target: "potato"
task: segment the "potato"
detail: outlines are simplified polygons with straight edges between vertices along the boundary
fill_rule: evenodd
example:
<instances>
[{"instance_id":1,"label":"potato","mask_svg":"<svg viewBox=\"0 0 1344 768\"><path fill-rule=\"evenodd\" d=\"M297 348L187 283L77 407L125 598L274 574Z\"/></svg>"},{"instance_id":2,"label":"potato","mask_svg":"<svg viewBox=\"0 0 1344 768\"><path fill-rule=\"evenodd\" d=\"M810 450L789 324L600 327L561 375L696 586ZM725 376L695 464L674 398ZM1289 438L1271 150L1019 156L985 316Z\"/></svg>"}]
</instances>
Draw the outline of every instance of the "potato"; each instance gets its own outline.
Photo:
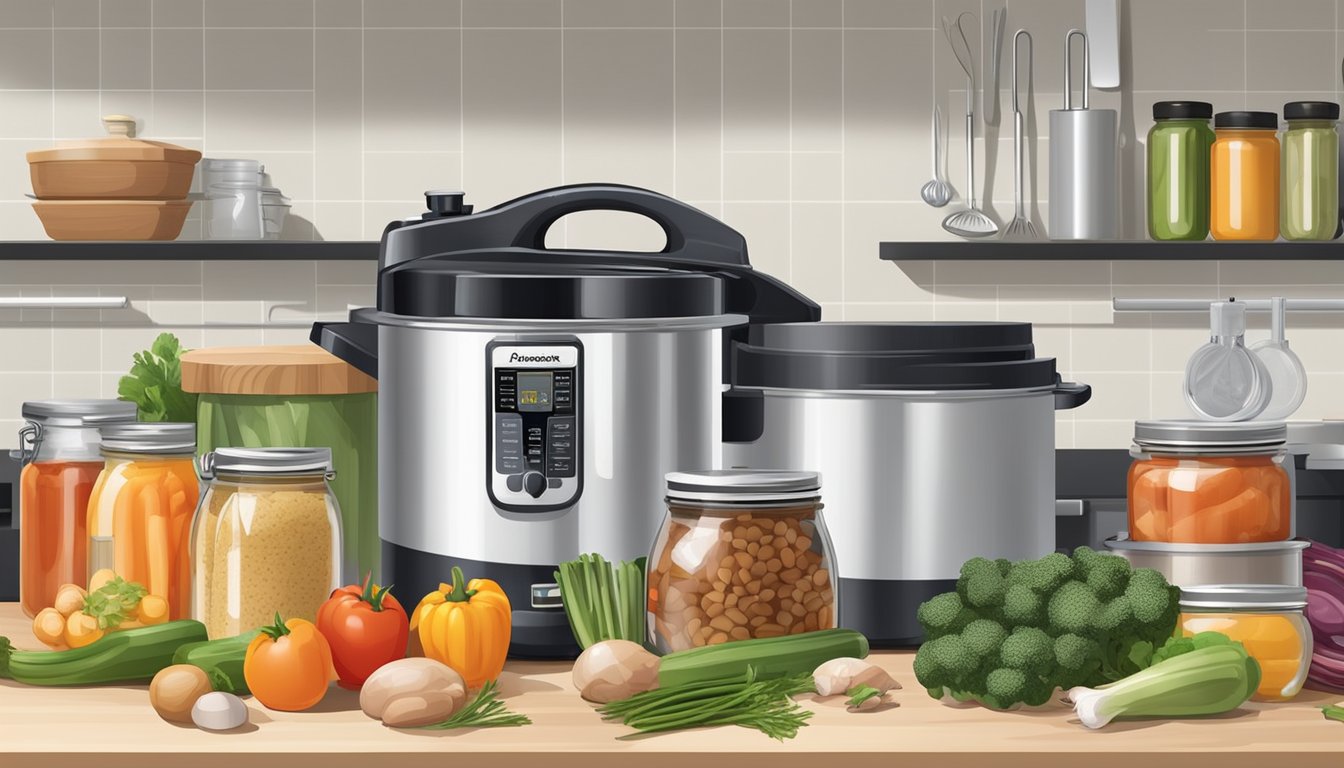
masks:
<instances>
[{"instance_id":1,"label":"potato","mask_svg":"<svg viewBox=\"0 0 1344 768\"><path fill-rule=\"evenodd\" d=\"M95 572L90 578L88 591L91 592L97 591L117 577L113 570L104 568Z\"/></svg>"},{"instance_id":2,"label":"potato","mask_svg":"<svg viewBox=\"0 0 1344 768\"><path fill-rule=\"evenodd\" d=\"M53 649L62 650L67 648L64 637L64 632L67 619L54 608L45 608L34 617L33 626L33 632L36 638Z\"/></svg>"},{"instance_id":3,"label":"potato","mask_svg":"<svg viewBox=\"0 0 1344 768\"><path fill-rule=\"evenodd\" d=\"M213 690L208 675L201 668L187 664L179 664L167 667L157 673L150 684L149 691L151 705L160 716L167 721L181 723L193 723L192 710L198 699Z\"/></svg>"},{"instance_id":4,"label":"potato","mask_svg":"<svg viewBox=\"0 0 1344 768\"><path fill-rule=\"evenodd\" d=\"M605 640L589 646L577 659L572 671L573 684L585 700L597 703L607 703L627 698L637 693L657 688L660 658L636 643L624 640Z\"/></svg>"},{"instance_id":5,"label":"potato","mask_svg":"<svg viewBox=\"0 0 1344 768\"><path fill-rule=\"evenodd\" d=\"M451 668L436 660L425 658L404 658L384 665L375 671L365 682L360 691L360 705L363 712L371 718L383 720L385 724L395 727L406 727L429 724L447 719L463 705L467 698L466 686L461 675Z\"/></svg>"},{"instance_id":6,"label":"potato","mask_svg":"<svg viewBox=\"0 0 1344 768\"><path fill-rule=\"evenodd\" d=\"M75 584L62 584L59 589L53 602L54 609L63 617L67 617L72 614L83 610L85 600L87 593L84 589Z\"/></svg>"}]
</instances>

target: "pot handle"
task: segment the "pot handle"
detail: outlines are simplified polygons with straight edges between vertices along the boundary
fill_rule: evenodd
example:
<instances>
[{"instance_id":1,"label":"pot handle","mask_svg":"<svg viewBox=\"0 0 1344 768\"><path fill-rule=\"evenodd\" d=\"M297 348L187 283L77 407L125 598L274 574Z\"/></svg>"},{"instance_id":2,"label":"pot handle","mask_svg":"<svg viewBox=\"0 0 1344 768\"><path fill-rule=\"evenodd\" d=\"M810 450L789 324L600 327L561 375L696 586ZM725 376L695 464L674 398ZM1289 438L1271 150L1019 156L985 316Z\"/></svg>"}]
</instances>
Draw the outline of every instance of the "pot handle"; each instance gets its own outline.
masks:
<instances>
[{"instance_id":1,"label":"pot handle","mask_svg":"<svg viewBox=\"0 0 1344 768\"><path fill-rule=\"evenodd\" d=\"M545 239L549 228L562 217L576 212L608 210L639 214L657 223L666 235L667 243L660 253L677 256L692 244L698 258L723 264L748 265L747 246L742 235L713 216L665 195L638 187L614 184L581 184L555 188L504 203L491 211L496 226L517 228L512 243L514 247L546 250Z\"/></svg>"},{"instance_id":2,"label":"pot handle","mask_svg":"<svg viewBox=\"0 0 1344 768\"><path fill-rule=\"evenodd\" d=\"M1085 404L1091 399L1092 389L1089 384L1057 381L1053 391L1055 410L1067 410L1076 408Z\"/></svg>"},{"instance_id":3,"label":"pot handle","mask_svg":"<svg viewBox=\"0 0 1344 768\"><path fill-rule=\"evenodd\" d=\"M378 373L378 330L375 324L361 322L314 322L309 340L376 380Z\"/></svg>"}]
</instances>

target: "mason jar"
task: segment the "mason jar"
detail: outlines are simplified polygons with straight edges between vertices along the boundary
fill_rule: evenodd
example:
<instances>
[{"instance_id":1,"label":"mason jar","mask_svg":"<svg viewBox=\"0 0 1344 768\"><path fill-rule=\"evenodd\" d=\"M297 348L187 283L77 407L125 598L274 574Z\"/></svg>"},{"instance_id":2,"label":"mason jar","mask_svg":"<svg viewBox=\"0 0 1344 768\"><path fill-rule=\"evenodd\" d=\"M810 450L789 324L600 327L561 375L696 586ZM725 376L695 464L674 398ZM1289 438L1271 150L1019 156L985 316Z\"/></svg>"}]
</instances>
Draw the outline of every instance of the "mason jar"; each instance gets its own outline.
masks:
<instances>
[{"instance_id":1,"label":"mason jar","mask_svg":"<svg viewBox=\"0 0 1344 768\"><path fill-rule=\"evenodd\" d=\"M1261 672L1260 684L1252 698L1259 701L1283 701L1293 698L1302 688L1307 678L1312 657L1313 637L1310 625L1305 615L1308 593L1306 587L1277 585L1243 584L1195 586L1181 589L1179 631L1186 637L1202 632L1218 632L1243 644L1248 654L1258 662Z\"/></svg>"},{"instance_id":2,"label":"mason jar","mask_svg":"<svg viewBox=\"0 0 1344 768\"><path fill-rule=\"evenodd\" d=\"M1284 112L1287 128L1282 137L1281 234L1287 240L1333 240L1339 224L1338 122L1340 109L1337 103L1318 101L1285 103Z\"/></svg>"},{"instance_id":3,"label":"mason jar","mask_svg":"<svg viewBox=\"0 0 1344 768\"><path fill-rule=\"evenodd\" d=\"M740 470L673 472L666 476L668 513L652 545L647 576L649 637L660 654L751 638L776 637L839 626L833 549L821 515L820 477L816 472Z\"/></svg>"}]
</instances>

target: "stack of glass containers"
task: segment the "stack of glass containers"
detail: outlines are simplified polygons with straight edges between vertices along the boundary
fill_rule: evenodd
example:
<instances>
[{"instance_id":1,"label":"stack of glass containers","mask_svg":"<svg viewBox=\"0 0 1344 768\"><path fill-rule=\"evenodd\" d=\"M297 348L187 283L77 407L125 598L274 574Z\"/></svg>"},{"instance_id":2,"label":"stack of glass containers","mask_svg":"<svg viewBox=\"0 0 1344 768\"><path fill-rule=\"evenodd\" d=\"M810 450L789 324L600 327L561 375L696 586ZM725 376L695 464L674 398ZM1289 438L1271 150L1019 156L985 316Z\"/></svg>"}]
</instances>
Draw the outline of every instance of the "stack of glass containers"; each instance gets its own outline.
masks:
<instances>
[{"instance_id":1,"label":"stack of glass containers","mask_svg":"<svg viewBox=\"0 0 1344 768\"><path fill-rule=\"evenodd\" d=\"M1137 421L1127 486L1129 532L1106 542L1108 547L1129 560L1133 566L1155 568L1182 591L1179 630L1187 636L1210 630L1220 631L1243 643L1261 665L1263 678L1256 699L1281 700L1293 697L1302 686L1310 663L1311 633L1304 617L1306 594L1302 584L1302 554L1308 542L1295 538L1294 474L1286 453L1287 429L1283 422Z\"/></svg>"}]
</instances>

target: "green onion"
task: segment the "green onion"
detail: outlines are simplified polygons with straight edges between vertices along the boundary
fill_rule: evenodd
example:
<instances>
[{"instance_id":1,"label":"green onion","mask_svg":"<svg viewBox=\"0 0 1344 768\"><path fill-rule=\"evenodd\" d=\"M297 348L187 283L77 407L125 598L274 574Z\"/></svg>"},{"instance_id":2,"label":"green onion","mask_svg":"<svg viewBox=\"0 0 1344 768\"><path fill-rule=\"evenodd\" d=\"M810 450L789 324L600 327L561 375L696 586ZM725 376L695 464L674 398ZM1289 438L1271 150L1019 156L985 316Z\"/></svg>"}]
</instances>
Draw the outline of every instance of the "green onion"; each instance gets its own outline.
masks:
<instances>
[{"instance_id":1,"label":"green onion","mask_svg":"<svg viewBox=\"0 0 1344 768\"><path fill-rule=\"evenodd\" d=\"M508 727L531 724L531 720L526 716L508 711L506 706L498 697L497 685L493 680L485 684L471 702L446 720L419 728L434 730L444 730L460 728Z\"/></svg>"},{"instance_id":2,"label":"green onion","mask_svg":"<svg viewBox=\"0 0 1344 768\"><path fill-rule=\"evenodd\" d=\"M1320 707L1320 708L1326 718L1331 720L1344 721L1344 707L1336 705L1328 705Z\"/></svg>"},{"instance_id":3,"label":"green onion","mask_svg":"<svg viewBox=\"0 0 1344 768\"><path fill-rule=\"evenodd\" d=\"M621 639L641 644L645 641L644 578L644 558L617 564L608 562L598 554L582 554L577 560L561 563L554 575L560 589L564 608L576 641L584 649L602 640Z\"/></svg>"},{"instance_id":4,"label":"green onion","mask_svg":"<svg viewBox=\"0 0 1344 768\"><path fill-rule=\"evenodd\" d=\"M881 691L867 685L861 685L850 689L846 694L849 696L848 703L849 708L857 708L864 702L868 700L882 695Z\"/></svg>"},{"instance_id":5,"label":"green onion","mask_svg":"<svg viewBox=\"0 0 1344 768\"><path fill-rule=\"evenodd\" d=\"M714 725L736 725L758 730L777 740L792 739L812 715L792 701L790 696L815 690L809 675L757 680L755 670L749 667L745 675L737 679L700 682L642 692L629 698L604 705L599 710L606 720L618 720L642 733L659 732Z\"/></svg>"}]
</instances>

